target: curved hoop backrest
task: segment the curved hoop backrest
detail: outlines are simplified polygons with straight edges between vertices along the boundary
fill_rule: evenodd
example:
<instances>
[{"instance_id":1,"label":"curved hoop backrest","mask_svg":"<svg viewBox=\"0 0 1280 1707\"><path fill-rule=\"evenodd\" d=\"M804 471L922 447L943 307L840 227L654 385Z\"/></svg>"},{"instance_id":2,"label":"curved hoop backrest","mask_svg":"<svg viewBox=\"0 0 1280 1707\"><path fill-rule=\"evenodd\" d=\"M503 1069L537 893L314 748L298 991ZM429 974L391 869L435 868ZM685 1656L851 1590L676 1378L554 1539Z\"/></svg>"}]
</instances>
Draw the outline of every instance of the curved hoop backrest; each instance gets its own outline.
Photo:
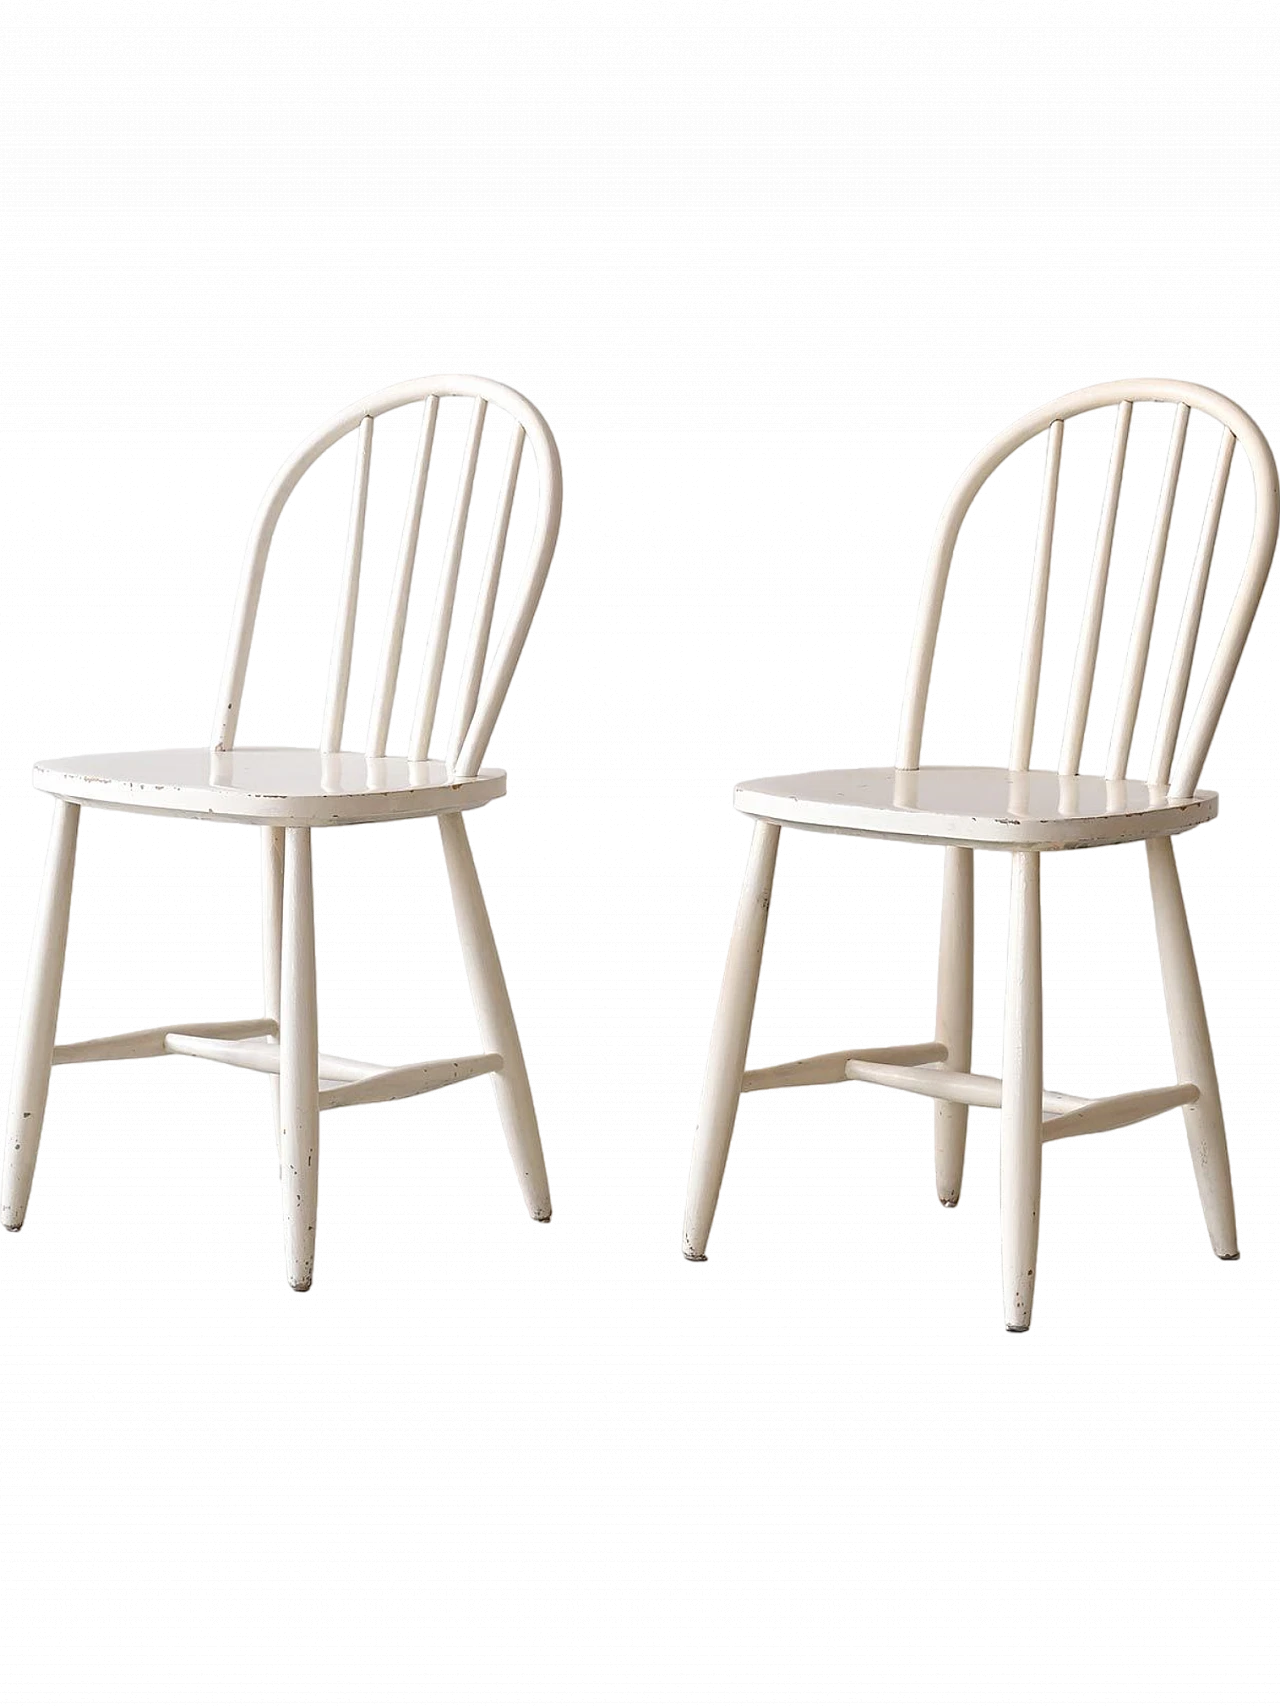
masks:
<instances>
[{"instance_id":1,"label":"curved hoop backrest","mask_svg":"<svg viewBox=\"0 0 1280 1707\"><path fill-rule=\"evenodd\" d=\"M545 419L527 399L504 385L475 376L445 375L404 382L372 394L351 406L306 443L282 469L264 499L250 539L213 734L214 754L229 751L234 744L263 580L274 533L286 503L304 474L324 453L352 432L358 432L355 486L340 608L333 648L321 751L341 749L351 670L375 419L390 411L421 402L425 407L396 567L366 749L371 758L384 757L399 678L407 616L440 399L469 397L474 403L428 639L421 686L407 756L416 762L427 759L435 724L482 435L490 406L512 417L513 426L447 753L450 775L465 777L477 774L517 664L549 569L560 524L562 489L559 453ZM525 441L533 448L539 484L537 511L524 579L492 661L489 656L492 621Z\"/></svg>"},{"instance_id":2,"label":"curved hoop backrest","mask_svg":"<svg viewBox=\"0 0 1280 1707\"><path fill-rule=\"evenodd\" d=\"M1017 449L1042 433L1047 435L1046 467L1009 767L1014 772L1029 768L1039 686L1064 424L1075 416L1110 406L1116 407L1115 436L1069 701L1059 771L1077 776L1094 682L1112 548L1133 407L1146 401L1177 405L1165 473L1124 673L1108 763L1108 778L1125 777L1139 707L1190 413L1195 408L1222 424L1223 434L1158 725L1149 781L1183 799L1194 792L1255 614L1276 546L1280 502L1276 466L1270 447L1253 420L1229 399L1210 389L1174 380L1142 379L1105 383L1068 394L1020 419L987 446L968 468L948 500L933 544L908 671L897 767L918 770L927 697L947 581L958 535L975 496L996 468ZM1225 493L1237 444L1243 448L1253 475L1255 501L1253 530L1243 574L1175 769L1174 761Z\"/></svg>"}]
</instances>

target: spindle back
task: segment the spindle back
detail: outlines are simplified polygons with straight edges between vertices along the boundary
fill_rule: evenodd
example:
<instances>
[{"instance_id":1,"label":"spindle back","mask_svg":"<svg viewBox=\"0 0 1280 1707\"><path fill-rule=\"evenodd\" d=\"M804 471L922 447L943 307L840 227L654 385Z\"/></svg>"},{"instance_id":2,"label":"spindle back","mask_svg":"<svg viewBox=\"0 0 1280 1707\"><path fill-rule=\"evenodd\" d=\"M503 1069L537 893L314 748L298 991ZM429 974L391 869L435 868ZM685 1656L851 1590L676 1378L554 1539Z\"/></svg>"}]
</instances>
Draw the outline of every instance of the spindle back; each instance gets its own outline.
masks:
<instances>
[{"instance_id":1,"label":"spindle back","mask_svg":"<svg viewBox=\"0 0 1280 1707\"><path fill-rule=\"evenodd\" d=\"M267 559L280 515L303 475L326 451L350 434L357 433L355 483L320 750L333 753L342 749L358 604L375 421L390 411L421 403L423 412L365 746L370 758L384 757L397 692L424 505L441 399L471 399L472 409L432 615L407 756L417 762L428 758L437 716L482 436L494 411L510 417L510 439L445 754L451 776L470 777L479 771L540 597L556 544L561 512L561 473L557 448L544 418L526 398L505 386L475 376L445 375L404 382L376 393L351 406L304 445L282 469L265 497L250 539L213 734L214 754L233 749ZM490 659L491 629L525 443L532 449L538 484L536 517L524 575L495 653Z\"/></svg>"},{"instance_id":2,"label":"spindle back","mask_svg":"<svg viewBox=\"0 0 1280 1707\"><path fill-rule=\"evenodd\" d=\"M1064 427L1074 417L1109 406L1116 410L1111 458L1071 686L1058 771L1077 776L1093 690L1132 415L1135 406L1150 402L1176 405L1166 465L1115 714L1107 771L1109 779L1125 777L1143 689L1190 413L1197 409L1221 424L1223 433L1164 694L1149 771L1149 782L1181 799L1194 792L1248 635L1274 554L1280 505L1275 462L1267 442L1252 419L1227 398L1202 386L1170 380L1141 379L1109 382L1069 394L1017 421L974 460L948 499L934 542L917 624L904 701L898 761L900 770L917 770L932 666L950 566L961 527L980 488L1009 455L1042 433L1046 438L1046 461L1009 760L1013 773L1029 769L1040 682ZM1238 589L1189 728L1178 744L1225 494L1237 444L1247 457L1254 484L1254 525Z\"/></svg>"}]
</instances>

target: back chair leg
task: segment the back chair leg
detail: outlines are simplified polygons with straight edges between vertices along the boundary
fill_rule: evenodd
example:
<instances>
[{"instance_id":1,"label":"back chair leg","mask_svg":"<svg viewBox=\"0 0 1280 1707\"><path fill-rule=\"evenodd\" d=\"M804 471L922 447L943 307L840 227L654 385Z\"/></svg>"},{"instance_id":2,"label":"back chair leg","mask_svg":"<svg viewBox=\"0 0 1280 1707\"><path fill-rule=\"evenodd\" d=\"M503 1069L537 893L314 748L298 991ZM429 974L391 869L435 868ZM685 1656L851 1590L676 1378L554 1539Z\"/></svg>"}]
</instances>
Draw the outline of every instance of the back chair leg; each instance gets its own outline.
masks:
<instances>
[{"instance_id":1,"label":"back chair leg","mask_svg":"<svg viewBox=\"0 0 1280 1707\"><path fill-rule=\"evenodd\" d=\"M730 946L712 1036L688 1186L684 1228L684 1255L690 1261L704 1261L736 1119L757 993L780 834L779 825L757 820Z\"/></svg>"},{"instance_id":2,"label":"back chair leg","mask_svg":"<svg viewBox=\"0 0 1280 1707\"><path fill-rule=\"evenodd\" d=\"M971 1066L974 977L974 908L973 849L947 846L945 854L937 1000L936 1041L947 1047L946 1068L968 1072ZM963 1176L969 1106L938 1100L935 1104L935 1172L938 1197L944 1206L953 1207L959 1202Z\"/></svg>"},{"instance_id":3,"label":"back chair leg","mask_svg":"<svg viewBox=\"0 0 1280 1707\"><path fill-rule=\"evenodd\" d=\"M537 1221L550 1222L552 1207L539 1130L524 1059L497 950L462 814L442 814L438 819L464 961L484 1050L502 1056L504 1066L493 1078L500 1118L528 1212Z\"/></svg>"},{"instance_id":4,"label":"back chair leg","mask_svg":"<svg viewBox=\"0 0 1280 1707\"><path fill-rule=\"evenodd\" d=\"M1040 856L1034 852L1013 853L1006 994L1001 1131L1000 1185L1005 1324L1011 1333L1027 1331L1031 1320L1038 1242L1043 1122L1043 1084Z\"/></svg>"},{"instance_id":5,"label":"back chair leg","mask_svg":"<svg viewBox=\"0 0 1280 1707\"><path fill-rule=\"evenodd\" d=\"M1205 1220L1214 1252L1225 1261L1239 1257L1229 1157L1214 1058L1172 842L1167 836L1146 844L1159 951L1177 1080L1199 1086L1199 1098L1182 1109Z\"/></svg>"},{"instance_id":6,"label":"back chair leg","mask_svg":"<svg viewBox=\"0 0 1280 1707\"><path fill-rule=\"evenodd\" d=\"M60 799L56 801L45 879L39 907L13 1080L0 1207L0 1218L7 1229L15 1231L23 1226L36 1163L50 1079L65 959L80 807Z\"/></svg>"},{"instance_id":7,"label":"back chair leg","mask_svg":"<svg viewBox=\"0 0 1280 1707\"><path fill-rule=\"evenodd\" d=\"M319 1088L314 911L310 830L289 828L285 833L280 1020L279 1092L281 1116L280 1149L287 1278L295 1291L308 1291L313 1279L319 1168Z\"/></svg>"},{"instance_id":8,"label":"back chair leg","mask_svg":"<svg viewBox=\"0 0 1280 1707\"><path fill-rule=\"evenodd\" d=\"M280 1012L285 853L285 829L268 826L262 832L262 923L264 1015L279 1022ZM278 1155L280 1147L280 1080L278 1074L270 1074L273 1117L273 1130Z\"/></svg>"}]
</instances>

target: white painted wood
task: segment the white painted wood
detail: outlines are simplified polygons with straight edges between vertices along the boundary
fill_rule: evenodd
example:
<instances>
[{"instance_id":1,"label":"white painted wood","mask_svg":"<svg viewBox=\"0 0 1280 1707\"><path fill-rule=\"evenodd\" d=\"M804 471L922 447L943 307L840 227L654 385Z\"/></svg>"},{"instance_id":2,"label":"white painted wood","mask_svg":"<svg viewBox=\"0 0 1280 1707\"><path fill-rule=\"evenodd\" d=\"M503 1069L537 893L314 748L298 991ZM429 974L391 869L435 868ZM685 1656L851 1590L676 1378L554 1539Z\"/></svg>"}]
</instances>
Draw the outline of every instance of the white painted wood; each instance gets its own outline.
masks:
<instances>
[{"instance_id":1,"label":"white painted wood","mask_svg":"<svg viewBox=\"0 0 1280 1707\"><path fill-rule=\"evenodd\" d=\"M372 416L365 416L358 429L357 458L347 555L342 594L332 654L330 680L321 745L323 752L341 751L352 662L364 541L374 422Z\"/></svg>"},{"instance_id":2,"label":"white painted wood","mask_svg":"<svg viewBox=\"0 0 1280 1707\"><path fill-rule=\"evenodd\" d=\"M287 1278L294 1291L308 1291L313 1279L319 1166L319 1077L313 892L310 830L289 829L286 836L279 1063L281 1127L280 1149Z\"/></svg>"},{"instance_id":3,"label":"white painted wood","mask_svg":"<svg viewBox=\"0 0 1280 1707\"><path fill-rule=\"evenodd\" d=\"M203 1039L235 1039L271 1037L277 1030L275 1018L263 1016L246 1020L187 1024L149 1028L56 1046L53 1051L53 1065L62 1065L157 1057L167 1054L166 1039L173 1034Z\"/></svg>"},{"instance_id":4,"label":"white painted wood","mask_svg":"<svg viewBox=\"0 0 1280 1707\"><path fill-rule=\"evenodd\" d=\"M1003 1081L997 1077L954 1070L945 1066L911 1068L881 1061L864 1061L853 1059L847 1064L845 1076L849 1079L961 1104L967 1107L1001 1108L1003 1100ZM1042 1094L1042 1108L1047 1113L1069 1113L1087 1105L1092 1099L1046 1089Z\"/></svg>"},{"instance_id":5,"label":"white painted wood","mask_svg":"<svg viewBox=\"0 0 1280 1707\"><path fill-rule=\"evenodd\" d=\"M25 1218L39 1147L51 1072L66 950L79 818L79 807L58 801L55 808L44 882L39 905L11 1093L0 1201L0 1219L7 1230L20 1230Z\"/></svg>"},{"instance_id":6,"label":"white painted wood","mask_svg":"<svg viewBox=\"0 0 1280 1707\"><path fill-rule=\"evenodd\" d=\"M967 1073L971 1066L974 983L974 911L973 854L969 848L949 847L945 850L935 1035L949 1069ZM953 1207L959 1202L962 1184L968 1120L967 1104L940 1100L935 1103L935 1174L938 1197L944 1206Z\"/></svg>"},{"instance_id":7,"label":"white painted wood","mask_svg":"<svg viewBox=\"0 0 1280 1707\"><path fill-rule=\"evenodd\" d=\"M1049 427L1040 521L1037 539L1015 716L1009 768L1013 771L1026 771L1030 765L1042 665L1051 562L1063 436L1063 422L1056 419Z\"/></svg>"},{"instance_id":8,"label":"white painted wood","mask_svg":"<svg viewBox=\"0 0 1280 1707\"><path fill-rule=\"evenodd\" d=\"M1145 678L1172 517L1190 415L1190 407L1184 402L1177 407L1155 524L1126 663L1106 775L1117 779L1125 777Z\"/></svg>"},{"instance_id":9,"label":"white painted wood","mask_svg":"<svg viewBox=\"0 0 1280 1707\"><path fill-rule=\"evenodd\" d=\"M1061 1114L1045 1122L1042 1131L1042 1141L1047 1142L1073 1136L1102 1133L1136 1124L1178 1107L1189 1105L1197 1100L1199 1093L1197 1086L1188 1084L1127 1093L1107 1098L1092 1100L1073 1112Z\"/></svg>"},{"instance_id":10,"label":"white painted wood","mask_svg":"<svg viewBox=\"0 0 1280 1707\"><path fill-rule=\"evenodd\" d=\"M1066 423L1095 409L1160 402L1202 412L1230 431L1247 456L1256 492L1254 526L1235 603L1173 773L1172 795L1184 799L1193 794L1268 574L1275 548L1280 504L1275 462L1266 440L1250 417L1229 399L1205 387L1166 378L1112 381L1073 392L1029 413L992 441L970 465L947 501L932 548L907 673L898 755L898 768L909 772L919 767L932 664L955 544L972 502L991 474L1015 451L1059 421ZM1092 604L1086 609L1086 655ZM1112 470L1117 485L1123 470L1116 471L1114 452ZM1076 743L1064 744L1068 761Z\"/></svg>"},{"instance_id":11,"label":"white painted wood","mask_svg":"<svg viewBox=\"0 0 1280 1707\"><path fill-rule=\"evenodd\" d=\"M475 809L506 794L506 772L487 767L474 777L452 778L442 760L415 763L400 757L371 761L359 753L324 754L316 749L242 748L218 756L212 774L208 748L87 756L40 761L32 774L36 787L64 799L146 813L301 828L392 821Z\"/></svg>"},{"instance_id":12,"label":"white painted wood","mask_svg":"<svg viewBox=\"0 0 1280 1707\"><path fill-rule=\"evenodd\" d=\"M273 1022L272 1033L278 1039L279 1027L283 933L285 830L268 826L261 832L262 854L262 936L264 1005ZM270 1087L273 1138L278 1152L281 1130L279 1084L277 1076ZM168 1053L169 1043L167 1038L165 1048Z\"/></svg>"},{"instance_id":13,"label":"white painted wood","mask_svg":"<svg viewBox=\"0 0 1280 1707\"><path fill-rule=\"evenodd\" d=\"M845 1049L774 1066L746 1070L743 1075L741 1087L743 1094L760 1090L838 1083L846 1079L846 1067L850 1061L871 1061L886 1064L916 1064L944 1060L946 1055L945 1047L935 1041L921 1044L891 1046L859 1051Z\"/></svg>"},{"instance_id":14,"label":"white painted wood","mask_svg":"<svg viewBox=\"0 0 1280 1707\"><path fill-rule=\"evenodd\" d=\"M448 748L448 762L453 775L476 710L489 646L495 606L524 444L524 432L517 422L513 430L503 482L462 677L454 730Z\"/></svg>"},{"instance_id":15,"label":"white painted wood","mask_svg":"<svg viewBox=\"0 0 1280 1707\"><path fill-rule=\"evenodd\" d=\"M1185 706L1210 573L1236 441L1228 429L1224 431L1195 563L1177 638L1153 753L1150 779L1156 786L1166 786L1170 779L1175 747Z\"/></svg>"},{"instance_id":16,"label":"white painted wood","mask_svg":"<svg viewBox=\"0 0 1280 1707\"><path fill-rule=\"evenodd\" d=\"M418 546L423 508L438 416L439 398L434 395L427 397L419 440L409 503L403 528L367 745L369 756L380 757L386 754L403 649L404 638Z\"/></svg>"},{"instance_id":17,"label":"white painted wood","mask_svg":"<svg viewBox=\"0 0 1280 1707\"><path fill-rule=\"evenodd\" d=\"M1080 640L1075 663L1059 770L1064 776L1078 775L1096 668L1133 405L1127 398L1118 405L1112 453Z\"/></svg>"},{"instance_id":18,"label":"white painted wood","mask_svg":"<svg viewBox=\"0 0 1280 1707\"><path fill-rule=\"evenodd\" d=\"M501 1074L504 1064L502 1055L488 1053L445 1060L424 1062L363 1077L321 1094L320 1107L325 1110L410 1098L490 1073ZM325 1069L321 1058L321 1073Z\"/></svg>"},{"instance_id":19,"label":"white painted wood","mask_svg":"<svg viewBox=\"0 0 1280 1707\"><path fill-rule=\"evenodd\" d=\"M263 581L276 527L288 501L308 467L366 420L427 399L463 398L472 402L473 418L459 484L459 497L437 597L437 612L452 615L454 591L448 591L455 548L460 555L471 498L473 459L486 410L501 409L519 425L534 456L538 485L537 509L524 577L514 600L512 614L480 693L478 707L457 772L468 777L477 773L521 651L549 569L559 527L562 486L558 451L545 421L530 402L506 386L471 375L442 375L389 387L357 402L303 446L281 471L265 499L252 532L214 724L212 747L215 753L233 750ZM419 481L425 486L430 443L421 446L396 578L391 613L371 725L370 751L377 758L385 746L400 657L420 512L416 497ZM434 624L428 647L426 675L410 753L425 758L424 730L436 655L447 646L447 625Z\"/></svg>"},{"instance_id":20,"label":"white painted wood","mask_svg":"<svg viewBox=\"0 0 1280 1707\"><path fill-rule=\"evenodd\" d=\"M310 440L284 467L266 495L250 540L210 748L82 755L38 763L34 781L55 798L55 854L42 911L15 1086L17 1137L6 1150L5 1217L16 1228L25 1210L51 1065L174 1054L263 1072L271 1077L285 1210L289 1283L305 1291L313 1270L320 1110L416 1095L483 1072L495 1073L499 1109L530 1214L550 1219L550 1198L527 1074L461 816L505 794L505 772L481 765L548 574L560 523L562 484L558 451L543 416L518 392L474 375L440 375L387 388L355 403ZM54 1046L76 825L81 804L150 814L255 824L262 829L263 1018L159 1027ZM486 1053L392 1067L318 1052L310 830L439 815L468 969ZM237 747L236 734L262 586L277 524L297 484L321 454L355 434L355 481L323 722L316 748ZM386 413L420 403L423 413L371 708L367 753L342 751L358 621L375 420ZM471 420L430 635L411 757L387 753L440 409L469 403ZM491 410L508 417L511 435L445 760L427 756L452 624L482 432ZM520 478L537 484L527 558L511 597L511 614L490 658L493 622Z\"/></svg>"},{"instance_id":21,"label":"white painted wood","mask_svg":"<svg viewBox=\"0 0 1280 1707\"><path fill-rule=\"evenodd\" d=\"M1218 796L1202 790L1189 799L1171 799L1168 792L1131 779L1117 784L1098 777L1078 777L1066 799L1058 774L1046 771L1012 773L988 767L925 767L910 773L881 769L813 772L745 781L735 788L734 806L753 817L820 830L893 839L1001 849L1049 850L1118 844L1185 831L1217 815Z\"/></svg>"},{"instance_id":22,"label":"white painted wood","mask_svg":"<svg viewBox=\"0 0 1280 1707\"><path fill-rule=\"evenodd\" d=\"M495 1095L508 1146L528 1212L536 1221L550 1221L552 1208L539 1130L522 1050L497 949L462 814L444 814L438 820L464 961L485 1054L501 1057L502 1067L494 1076Z\"/></svg>"},{"instance_id":23,"label":"white painted wood","mask_svg":"<svg viewBox=\"0 0 1280 1707\"><path fill-rule=\"evenodd\" d=\"M968 1107L1001 1107L1002 1236L1007 1325L1018 1332L1030 1323L1037 1255L1041 1154L1045 1140L1115 1128L1182 1105L1213 1246L1223 1257L1236 1255L1230 1179L1216 1077L1169 838L1216 817L1217 796L1198 787L1200 773L1271 565L1280 517L1275 460L1258 427L1239 407L1218 393L1179 381L1140 379L1087 387L1032 412L989 444L968 468L945 507L933 545L909 662L896 767L800 772L741 783L734 804L757 821L755 846L713 1035L686 1214L686 1255L703 1256L742 1091L831 1082L840 1077L928 1096L935 1102L935 1157L939 1197L948 1204L960 1197ZM743 1073L780 826L946 846L935 1048L833 1053ZM1043 1089L1039 853L1132 842L1147 843L1179 1085L1085 1099ZM1047 433L1045 471L1008 768L919 764L934 652L954 549L969 508L984 483L1009 455ZM1061 457L1068 426L1078 415L1114 408L1114 437L1056 774L1029 770L1042 663ZM1093 697L1128 446L1135 410L1148 404L1173 405L1173 432L1121 689L1107 777L1079 775ZM1148 783L1125 775L1150 653L1190 412L1217 420L1224 433L1170 668ZM973 848L1000 849L1012 855L1013 878L1003 1080L969 1071L972 1018L972 853ZM1179 737L1225 494L1237 444L1254 483L1254 522L1235 599L1186 734Z\"/></svg>"},{"instance_id":24,"label":"white painted wood","mask_svg":"<svg viewBox=\"0 0 1280 1707\"><path fill-rule=\"evenodd\" d=\"M1040 878L1040 854L1018 852L1011 856L1012 872L1005 1013L1000 1183L1003 1273L1006 1327L1020 1333L1030 1327L1039 1231L1043 1110Z\"/></svg>"},{"instance_id":25,"label":"white painted wood","mask_svg":"<svg viewBox=\"0 0 1280 1707\"><path fill-rule=\"evenodd\" d=\"M280 1070L280 1045L278 1039L269 1034L239 1039L221 1039L180 1031L166 1032L164 1053L185 1056L236 1067L266 1075L278 1075ZM384 1074L392 1069L384 1065L321 1053L318 1057L318 1077L322 1081L345 1083Z\"/></svg>"},{"instance_id":26,"label":"white painted wood","mask_svg":"<svg viewBox=\"0 0 1280 1707\"><path fill-rule=\"evenodd\" d=\"M703 1261L725 1169L743 1083L746 1057L758 986L780 831L776 824L756 823L733 932L713 1031L687 1193L684 1226L684 1255L691 1261Z\"/></svg>"},{"instance_id":27,"label":"white painted wood","mask_svg":"<svg viewBox=\"0 0 1280 1707\"><path fill-rule=\"evenodd\" d=\"M435 721L452 623L460 567L487 407L485 398L476 398L448 541L428 641L422 688L409 745L410 760L422 761L428 757Z\"/></svg>"},{"instance_id":28,"label":"white painted wood","mask_svg":"<svg viewBox=\"0 0 1280 1707\"><path fill-rule=\"evenodd\" d=\"M1198 1087L1199 1096L1183 1110L1186 1130L1202 1206L1213 1249L1224 1260L1239 1256L1230 1166L1218 1081L1196 962L1172 842L1158 838L1146 844L1156 929L1176 1074L1180 1082Z\"/></svg>"}]
</instances>

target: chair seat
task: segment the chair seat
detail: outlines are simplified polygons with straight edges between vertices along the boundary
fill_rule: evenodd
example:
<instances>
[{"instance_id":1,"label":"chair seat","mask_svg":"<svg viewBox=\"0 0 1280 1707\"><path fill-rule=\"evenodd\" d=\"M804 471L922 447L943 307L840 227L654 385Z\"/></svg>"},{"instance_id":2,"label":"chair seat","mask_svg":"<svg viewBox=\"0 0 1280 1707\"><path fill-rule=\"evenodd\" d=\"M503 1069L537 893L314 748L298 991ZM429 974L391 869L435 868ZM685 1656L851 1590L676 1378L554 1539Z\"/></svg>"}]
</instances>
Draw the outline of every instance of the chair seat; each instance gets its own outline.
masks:
<instances>
[{"instance_id":1,"label":"chair seat","mask_svg":"<svg viewBox=\"0 0 1280 1707\"><path fill-rule=\"evenodd\" d=\"M1217 816L1217 793L1202 790L1183 800L1133 778L1119 781L1090 776L1065 778L1047 771L1012 772L987 767L925 767L913 772L889 768L819 771L740 782L735 791L735 807L758 819L832 832L980 847L1047 851L1115 844L1178 833Z\"/></svg>"},{"instance_id":2,"label":"chair seat","mask_svg":"<svg viewBox=\"0 0 1280 1707\"><path fill-rule=\"evenodd\" d=\"M397 757L370 759L363 754L288 748L239 748L217 755L207 747L81 756L38 762L33 777L36 787L70 801L127 810L302 828L421 817L472 809L506 793L506 772L484 768L475 778L451 780L442 760L411 761Z\"/></svg>"}]
</instances>

